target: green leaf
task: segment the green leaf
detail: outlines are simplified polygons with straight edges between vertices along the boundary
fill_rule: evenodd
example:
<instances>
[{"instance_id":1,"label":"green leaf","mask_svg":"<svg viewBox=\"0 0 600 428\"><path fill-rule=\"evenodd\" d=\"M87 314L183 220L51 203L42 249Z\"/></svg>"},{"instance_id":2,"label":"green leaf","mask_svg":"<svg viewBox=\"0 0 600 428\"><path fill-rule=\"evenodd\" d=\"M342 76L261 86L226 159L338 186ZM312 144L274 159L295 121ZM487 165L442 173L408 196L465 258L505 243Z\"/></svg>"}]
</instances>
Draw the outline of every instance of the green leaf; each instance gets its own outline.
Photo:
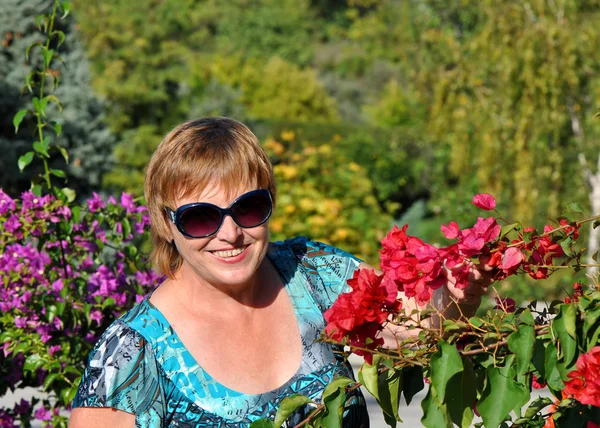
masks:
<instances>
[{"instance_id":1,"label":"green leaf","mask_svg":"<svg viewBox=\"0 0 600 428\"><path fill-rule=\"evenodd\" d=\"M63 170L57 169L52 169L51 167L50 171L52 175L62 178L66 178L66 174Z\"/></svg>"},{"instance_id":2,"label":"green leaf","mask_svg":"<svg viewBox=\"0 0 600 428\"><path fill-rule=\"evenodd\" d=\"M337 390L342 389L351 384L357 383L354 380L347 377L342 377L342 376L335 379L335 380L328 384L324 391L322 397L323 402L331 395L335 394Z\"/></svg>"},{"instance_id":3,"label":"green leaf","mask_svg":"<svg viewBox=\"0 0 600 428\"><path fill-rule=\"evenodd\" d=\"M26 61L29 62L29 57L32 49L36 46L41 46L42 44L42 42L40 41L36 41L28 46L26 49L25 55L26 57Z\"/></svg>"},{"instance_id":4,"label":"green leaf","mask_svg":"<svg viewBox=\"0 0 600 428\"><path fill-rule=\"evenodd\" d=\"M50 127L54 130L57 137L62 133L62 124L56 121L52 121L50 124ZM62 149L66 154L66 150L64 148L60 147L59 150ZM63 153L63 157L65 157L67 162L68 164L68 156L66 156L66 158Z\"/></svg>"},{"instance_id":5,"label":"green leaf","mask_svg":"<svg viewBox=\"0 0 600 428\"><path fill-rule=\"evenodd\" d=\"M524 415L525 419L530 419L537 413L545 407L552 404L552 399L548 397L538 397L537 399L533 400L527 409Z\"/></svg>"},{"instance_id":6,"label":"green leaf","mask_svg":"<svg viewBox=\"0 0 600 428\"><path fill-rule=\"evenodd\" d=\"M541 379L545 380L546 376L545 365L545 352L546 350L544 346L544 341L540 339L536 339L534 345L534 352L531 360L534 368L540 375Z\"/></svg>"},{"instance_id":7,"label":"green leaf","mask_svg":"<svg viewBox=\"0 0 600 428\"><path fill-rule=\"evenodd\" d=\"M588 352L594 347L598 345L600 336L600 324L595 330L593 334L589 335L586 342L587 342L586 351L587 352Z\"/></svg>"},{"instance_id":8,"label":"green leaf","mask_svg":"<svg viewBox=\"0 0 600 428\"><path fill-rule=\"evenodd\" d=\"M49 158L48 148L46 143L46 139L45 138L43 142L38 141L34 142L33 145L34 150L42 156Z\"/></svg>"},{"instance_id":9,"label":"green leaf","mask_svg":"<svg viewBox=\"0 0 600 428\"><path fill-rule=\"evenodd\" d=\"M407 405L409 405L415 395L419 392L424 389L424 384L423 371L421 367L415 366L409 366L402 369L402 391L406 401Z\"/></svg>"},{"instance_id":10,"label":"green leaf","mask_svg":"<svg viewBox=\"0 0 600 428\"><path fill-rule=\"evenodd\" d=\"M279 428L291 414L292 414L300 407L313 402L310 398L299 394L295 394L290 396L283 399L277 412L276 415L274 424L276 428Z\"/></svg>"},{"instance_id":11,"label":"green leaf","mask_svg":"<svg viewBox=\"0 0 600 428\"><path fill-rule=\"evenodd\" d=\"M449 415L453 422L461 427L470 427L474 416L473 407L476 401L477 396L477 392L475 375L472 364L467 358L463 362L464 369L452 377L447 384L446 404Z\"/></svg>"},{"instance_id":12,"label":"green leaf","mask_svg":"<svg viewBox=\"0 0 600 428\"><path fill-rule=\"evenodd\" d=\"M58 106L59 110L61 111L63 110L63 106L55 95L49 95L44 98L46 100L46 104L49 102L51 102Z\"/></svg>"},{"instance_id":13,"label":"green leaf","mask_svg":"<svg viewBox=\"0 0 600 428\"><path fill-rule=\"evenodd\" d=\"M585 337L590 330L597 322L600 317L600 306L597 306L592 309L585 311L585 316L583 326L583 336Z\"/></svg>"},{"instance_id":14,"label":"green leaf","mask_svg":"<svg viewBox=\"0 0 600 428\"><path fill-rule=\"evenodd\" d=\"M71 3L68 1L63 1L60 3L60 7L63 12L63 14L61 17L61 19L63 19L67 17L70 12L71 8Z\"/></svg>"},{"instance_id":15,"label":"green leaf","mask_svg":"<svg viewBox=\"0 0 600 428\"><path fill-rule=\"evenodd\" d=\"M48 389L57 378L61 377L61 374L59 373L52 373L48 375L47 376L43 385L43 389L44 391L48 391Z\"/></svg>"},{"instance_id":16,"label":"green leaf","mask_svg":"<svg viewBox=\"0 0 600 428\"><path fill-rule=\"evenodd\" d=\"M58 39L57 48L61 46L64 42L66 37L65 36L64 32L59 30L57 30L52 32L52 35L54 35L58 36Z\"/></svg>"},{"instance_id":17,"label":"green leaf","mask_svg":"<svg viewBox=\"0 0 600 428\"><path fill-rule=\"evenodd\" d=\"M509 224L502 227L501 231L500 236L504 236L516 228L520 227L520 223L518 222L514 222L516 223Z\"/></svg>"},{"instance_id":18,"label":"green leaf","mask_svg":"<svg viewBox=\"0 0 600 428\"><path fill-rule=\"evenodd\" d=\"M575 356L577 346L575 333L576 325L576 307L572 305L563 304L559 306L559 314L551 321L551 326L554 336L558 338L561 352L559 358L563 358L564 364L565 366L569 366L572 362Z\"/></svg>"},{"instance_id":19,"label":"green leaf","mask_svg":"<svg viewBox=\"0 0 600 428\"><path fill-rule=\"evenodd\" d=\"M521 312L518 318L523 323L528 325L533 326L535 325L535 321L533 316L529 308L527 308Z\"/></svg>"},{"instance_id":20,"label":"green leaf","mask_svg":"<svg viewBox=\"0 0 600 428\"><path fill-rule=\"evenodd\" d=\"M515 372L512 366L514 355L506 358L505 366L496 368L492 366L487 367L487 374L488 382L477 405L478 410L486 427L498 427L511 411L521 403L526 402L529 398L529 389L524 385L520 384L515 381Z\"/></svg>"},{"instance_id":21,"label":"green leaf","mask_svg":"<svg viewBox=\"0 0 600 428\"><path fill-rule=\"evenodd\" d=\"M41 356L38 354L31 354L26 358L23 366L23 370L32 372L38 369L43 363Z\"/></svg>"},{"instance_id":22,"label":"green leaf","mask_svg":"<svg viewBox=\"0 0 600 428\"><path fill-rule=\"evenodd\" d=\"M508 348L517 356L517 374L520 376L526 373L529 369L529 365L533 355L535 340L535 336L534 327L526 324L521 324L516 331L509 335L508 340Z\"/></svg>"},{"instance_id":23,"label":"green leaf","mask_svg":"<svg viewBox=\"0 0 600 428\"><path fill-rule=\"evenodd\" d=\"M437 397L434 386L431 384L429 390L424 400L422 401L421 406L423 410L423 416L421 420L422 425L427 428L441 428L443 427L452 428L453 424L448 415L445 404L441 403Z\"/></svg>"},{"instance_id":24,"label":"green leaf","mask_svg":"<svg viewBox=\"0 0 600 428\"><path fill-rule=\"evenodd\" d=\"M77 392L78 387L77 386L73 386L73 387L62 389L60 395L61 399L64 404L71 404Z\"/></svg>"},{"instance_id":25,"label":"green leaf","mask_svg":"<svg viewBox=\"0 0 600 428\"><path fill-rule=\"evenodd\" d=\"M61 190L66 197L67 198L67 202L71 203L72 202L75 200L76 194L74 190L66 187L65 187L61 189Z\"/></svg>"},{"instance_id":26,"label":"green leaf","mask_svg":"<svg viewBox=\"0 0 600 428\"><path fill-rule=\"evenodd\" d=\"M26 86L30 93L33 93L33 89L31 83L31 81L33 77L38 72L34 71L32 71L28 73L26 77ZM23 91L24 93L24 90Z\"/></svg>"},{"instance_id":27,"label":"green leaf","mask_svg":"<svg viewBox=\"0 0 600 428\"><path fill-rule=\"evenodd\" d=\"M116 301L114 298L110 297L108 298L107 298L102 302L101 307L102 310L106 309L108 307L115 305Z\"/></svg>"},{"instance_id":28,"label":"green leaf","mask_svg":"<svg viewBox=\"0 0 600 428\"><path fill-rule=\"evenodd\" d=\"M67 151L64 147L60 146L56 146L60 153L61 153L67 164L69 163L69 156ZM60 125L59 123L58 125ZM58 137L58 134L57 135Z\"/></svg>"},{"instance_id":29,"label":"green leaf","mask_svg":"<svg viewBox=\"0 0 600 428\"><path fill-rule=\"evenodd\" d=\"M35 19L36 26L37 26L40 31L41 31L41 28L42 22L47 20L47 16L43 14L42 15L38 15Z\"/></svg>"},{"instance_id":30,"label":"green leaf","mask_svg":"<svg viewBox=\"0 0 600 428\"><path fill-rule=\"evenodd\" d=\"M50 67L50 64L52 59L54 55L54 50L45 48L46 47L42 47L41 53L43 58L44 58L44 65L46 69Z\"/></svg>"},{"instance_id":31,"label":"green leaf","mask_svg":"<svg viewBox=\"0 0 600 428\"><path fill-rule=\"evenodd\" d=\"M362 365L358 373L358 379L361 384L379 401L378 380L379 375L378 370L379 363L381 359L381 356L374 356L373 361L373 365L366 362Z\"/></svg>"},{"instance_id":32,"label":"green leaf","mask_svg":"<svg viewBox=\"0 0 600 428\"><path fill-rule=\"evenodd\" d=\"M19 126L24 118L25 118L28 112L28 110L27 109L23 109L18 111L15 115L13 119L13 123L15 130L15 134L18 132Z\"/></svg>"},{"instance_id":33,"label":"green leaf","mask_svg":"<svg viewBox=\"0 0 600 428\"><path fill-rule=\"evenodd\" d=\"M477 328L481 327L484 323L484 321L480 318L476 317L472 317L469 319L469 323L475 327Z\"/></svg>"},{"instance_id":34,"label":"green leaf","mask_svg":"<svg viewBox=\"0 0 600 428\"><path fill-rule=\"evenodd\" d=\"M557 349L555 345L551 342L546 346L545 359L545 379L548 385L551 389L555 391L559 391L563 389L564 385L560 372L557 367L558 363L558 358Z\"/></svg>"},{"instance_id":35,"label":"green leaf","mask_svg":"<svg viewBox=\"0 0 600 428\"><path fill-rule=\"evenodd\" d=\"M19 157L18 162L18 167L21 172L23 172L24 168L28 166L32 161L34 156L34 152L30 151Z\"/></svg>"},{"instance_id":36,"label":"green leaf","mask_svg":"<svg viewBox=\"0 0 600 428\"><path fill-rule=\"evenodd\" d=\"M571 246L573 240L571 236L568 236L563 239L560 242L561 247L566 254L570 254Z\"/></svg>"},{"instance_id":37,"label":"green leaf","mask_svg":"<svg viewBox=\"0 0 600 428\"><path fill-rule=\"evenodd\" d=\"M401 421L398 411L400 400L402 384L402 371L397 369L391 369L379 375L379 384L378 388L379 392L379 398L378 402L383 411L385 421L391 426L395 426L397 421Z\"/></svg>"},{"instance_id":38,"label":"green leaf","mask_svg":"<svg viewBox=\"0 0 600 428\"><path fill-rule=\"evenodd\" d=\"M260 419L255 421L250 425L250 428L273 428L275 427L274 422L268 419Z\"/></svg>"},{"instance_id":39,"label":"green leaf","mask_svg":"<svg viewBox=\"0 0 600 428\"><path fill-rule=\"evenodd\" d=\"M444 403L447 384L450 378L463 370L463 365L461 357L455 346L441 340L438 344L439 349L431 358L431 383L434 385L440 401Z\"/></svg>"},{"instance_id":40,"label":"green leaf","mask_svg":"<svg viewBox=\"0 0 600 428\"><path fill-rule=\"evenodd\" d=\"M571 212L583 214L585 214L585 212L582 206L578 203L571 203L567 205L567 210Z\"/></svg>"},{"instance_id":41,"label":"green leaf","mask_svg":"<svg viewBox=\"0 0 600 428\"><path fill-rule=\"evenodd\" d=\"M323 398L323 404L325 404L325 413L321 419L321 422L324 427L338 428L342 428L342 422L344 409L344 405L346 398L344 387L340 387L334 391L336 392L332 392L325 398Z\"/></svg>"}]
</instances>

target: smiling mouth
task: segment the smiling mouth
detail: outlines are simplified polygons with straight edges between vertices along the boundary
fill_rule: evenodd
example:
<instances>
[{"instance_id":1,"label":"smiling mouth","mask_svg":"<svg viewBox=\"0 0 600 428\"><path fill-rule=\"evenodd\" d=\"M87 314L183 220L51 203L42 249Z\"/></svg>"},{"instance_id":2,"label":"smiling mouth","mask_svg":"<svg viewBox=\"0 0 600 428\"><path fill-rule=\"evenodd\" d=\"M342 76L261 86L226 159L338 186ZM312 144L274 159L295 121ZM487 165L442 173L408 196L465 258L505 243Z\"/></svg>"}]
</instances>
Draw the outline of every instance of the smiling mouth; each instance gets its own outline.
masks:
<instances>
[{"instance_id":1,"label":"smiling mouth","mask_svg":"<svg viewBox=\"0 0 600 428\"><path fill-rule=\"evenodd\" d=\"M224 258L229 258L234 257L240 254L245 251L245 249L249 246L246 246L238 248L232 250L222 251L212 251L212 254L219 257Z\"/></svg>"}]
</instances>

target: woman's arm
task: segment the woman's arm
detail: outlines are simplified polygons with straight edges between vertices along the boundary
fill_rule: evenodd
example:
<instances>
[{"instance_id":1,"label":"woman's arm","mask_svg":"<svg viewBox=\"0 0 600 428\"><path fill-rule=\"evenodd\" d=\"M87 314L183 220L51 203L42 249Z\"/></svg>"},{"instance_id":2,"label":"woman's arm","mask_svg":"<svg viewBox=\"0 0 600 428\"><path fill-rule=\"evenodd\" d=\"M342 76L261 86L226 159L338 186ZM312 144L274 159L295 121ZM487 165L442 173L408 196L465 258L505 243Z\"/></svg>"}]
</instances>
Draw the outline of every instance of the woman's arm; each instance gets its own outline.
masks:
<instances>
[{"instance_id":1,"label":"woman's arm","mask_svg":"<svg viewBox=\"0 0 600 428\"><path fill-rule=\"evenodd\" d=\"M406 314L410 314L414 309L421 311L431 306L438 311L421 323L427 328L438 328L445 319L458 319L462 315L468 317L473 316L481 303L482 297L486 293L493 280L489 273L491 269L486 265L482 264L471 269L469 283L465 289L460 289L455 286L456 281L451 272L447 271L447 280L445 285L434 291L431 302L425 306L419 306L414 298L408 298L400 291L399 296ZM386 347L397 348L397 339L418 334L419 329L410 329L405 326L399 326L388 324L382 333ZM363 262L358 267L362 269L373 269L380 275L382 272Z\"/></svg>"},{"instance_id":2,"label":"woman's arm","mask_svg":"<svg viewBox=\"0 0 600 428\"><path fill-rule=\"evenodd\" d=\"M73 410L70 417L69 424L69 428L102 428L106 427L115 428L133 428L135 425L135 415L130 413L112 408L101 408L81 407Z\"/></svg>"}]
</instances>

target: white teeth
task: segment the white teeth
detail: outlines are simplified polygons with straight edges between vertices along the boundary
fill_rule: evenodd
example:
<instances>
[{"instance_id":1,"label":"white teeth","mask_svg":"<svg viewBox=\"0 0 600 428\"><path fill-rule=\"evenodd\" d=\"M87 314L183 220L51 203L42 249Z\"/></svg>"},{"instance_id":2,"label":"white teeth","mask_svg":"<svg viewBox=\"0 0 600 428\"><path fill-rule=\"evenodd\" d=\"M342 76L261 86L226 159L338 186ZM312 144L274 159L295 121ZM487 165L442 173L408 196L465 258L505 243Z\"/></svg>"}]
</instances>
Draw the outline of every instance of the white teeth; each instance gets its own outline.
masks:
<instances>
[{"instance_id":1,"label":"white teeth","mask_svg":"<svg viewBox=\"0 0 600 428\"><path fill-rule=\"evenodd\" d=\"M241 247L243 248L238 248L233 250L227 251L213 251L213 254L219 257L224 258L234 257L242 253L246 248L247 247Z\"/></svg>"}]
</instances>

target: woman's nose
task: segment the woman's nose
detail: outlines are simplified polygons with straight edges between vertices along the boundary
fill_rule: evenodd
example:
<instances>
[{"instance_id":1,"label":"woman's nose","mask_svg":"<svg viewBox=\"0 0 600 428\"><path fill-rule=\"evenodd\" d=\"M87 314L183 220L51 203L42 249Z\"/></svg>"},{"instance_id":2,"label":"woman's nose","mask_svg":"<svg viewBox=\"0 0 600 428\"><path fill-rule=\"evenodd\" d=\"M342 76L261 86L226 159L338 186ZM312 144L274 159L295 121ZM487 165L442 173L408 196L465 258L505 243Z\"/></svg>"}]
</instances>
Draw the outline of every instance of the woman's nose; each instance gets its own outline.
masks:
<instances>
[{"instance_id":1,"label":"woman's nose","mask_svg":"<svg viewBox=\"0 0 600 428\"><path fill-rule=\"evenodd\" d=\"M235 223L230 215L226 215L218 232L217 237L222 240L229 242L235 242L242 233L241 229L242 228Z\"/></svg>"}]
</instances>

